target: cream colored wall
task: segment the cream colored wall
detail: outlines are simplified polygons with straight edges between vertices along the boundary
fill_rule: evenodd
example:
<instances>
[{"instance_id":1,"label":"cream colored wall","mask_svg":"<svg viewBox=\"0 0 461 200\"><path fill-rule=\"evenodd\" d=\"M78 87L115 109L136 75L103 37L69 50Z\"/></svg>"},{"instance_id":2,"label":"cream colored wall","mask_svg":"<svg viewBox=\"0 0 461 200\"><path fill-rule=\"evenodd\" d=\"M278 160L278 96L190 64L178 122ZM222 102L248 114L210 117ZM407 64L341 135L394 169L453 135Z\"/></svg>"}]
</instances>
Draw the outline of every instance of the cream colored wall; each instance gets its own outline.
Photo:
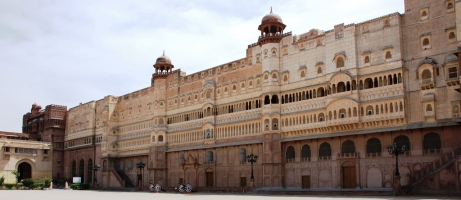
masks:
<instances>
[{"instance_id":1,"label":"cream colored wall","mask_svg":"<svg viewBox=\"0 0 461 200\"><path fill-rule=\"evenodd\" d=\"M16 183L15 176L11 172L18 171L18 165L23 162L27 162L31 165L32 179L36 181L44 181L43 177L45 176L51 179L52 173L52 147L51 143L47 142L43 142L22 140L15 140L1 138L0 141L0 177L3 176L5 177L5 183ZM37 154L15 153L15 148L26 148L37 149ZM3 147L10 147L10 152L5 152ZM43 149L48 149L48 154L43 154Z\"/></svg>"}]
</instances>

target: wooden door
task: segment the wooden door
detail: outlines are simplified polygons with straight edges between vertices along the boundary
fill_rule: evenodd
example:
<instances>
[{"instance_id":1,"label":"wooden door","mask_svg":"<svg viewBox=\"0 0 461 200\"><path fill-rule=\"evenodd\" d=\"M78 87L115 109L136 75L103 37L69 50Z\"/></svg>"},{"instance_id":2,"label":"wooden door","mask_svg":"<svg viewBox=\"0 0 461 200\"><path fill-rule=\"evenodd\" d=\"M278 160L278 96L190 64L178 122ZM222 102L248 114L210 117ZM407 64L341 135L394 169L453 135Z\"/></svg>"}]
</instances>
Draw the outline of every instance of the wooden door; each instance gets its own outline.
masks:
<instances>
[{"instance_id":1,"label":"wooden door","mask_svg":"<svg viewBox=\"0 0 461 200\"><path fill-rule=\"evenodd\" d=\"M206 172L206 187L213 187L213 172Z\"/></svg>"},{"instance_id":2,"label":"wooden door","mask_svg":"<svg viewBox=\"0 0 461 200\"><path fill-rule=\"evenodd\" d=\"M310 176L302 176L302 189L309 189L310 187Z\"/></svg>"},{"instance_id":3,"label":"wooden door","mask_svg":"<svg viewBox=\"0 0 461 200\"><path fill-rule=\"evenodd\" d=\"M241 177L240 180L240 186L242 187L246 187L247 185L246 181L246 177Z\"/></svg>"},{"instance_id":4,"label":"wooden door","mask_svg":"<svg viewBox=\"0 0 461 200\"><path fill-rule=\"evenodd\" d=\"M348 167L343 167L343 188L355 188L356 186L356 173L355 166L350 166Z\"/></svg>"}]
</instances>

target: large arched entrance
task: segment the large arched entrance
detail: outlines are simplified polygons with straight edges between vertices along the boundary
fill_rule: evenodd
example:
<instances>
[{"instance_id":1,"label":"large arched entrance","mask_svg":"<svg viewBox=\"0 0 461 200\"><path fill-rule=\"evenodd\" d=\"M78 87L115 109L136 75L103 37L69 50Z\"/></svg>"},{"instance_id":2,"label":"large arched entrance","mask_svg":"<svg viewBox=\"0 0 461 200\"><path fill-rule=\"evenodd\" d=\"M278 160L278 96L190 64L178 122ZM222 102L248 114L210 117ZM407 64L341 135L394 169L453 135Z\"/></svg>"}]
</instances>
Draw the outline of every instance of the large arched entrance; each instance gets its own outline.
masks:
<instances>
[{"instance_id":1,"label":"large arched entrance","mask_svg":"<svg viewBox=\"0 0 461 200\"><path fill-rule=\"evenodd\" d=\"M19 181L25 179L31 179L32 177L32 168L30 164L26 162L21 162L23 163L19 164L18 168L18 172L20 173Z\"/></svg>"}]
</instances>

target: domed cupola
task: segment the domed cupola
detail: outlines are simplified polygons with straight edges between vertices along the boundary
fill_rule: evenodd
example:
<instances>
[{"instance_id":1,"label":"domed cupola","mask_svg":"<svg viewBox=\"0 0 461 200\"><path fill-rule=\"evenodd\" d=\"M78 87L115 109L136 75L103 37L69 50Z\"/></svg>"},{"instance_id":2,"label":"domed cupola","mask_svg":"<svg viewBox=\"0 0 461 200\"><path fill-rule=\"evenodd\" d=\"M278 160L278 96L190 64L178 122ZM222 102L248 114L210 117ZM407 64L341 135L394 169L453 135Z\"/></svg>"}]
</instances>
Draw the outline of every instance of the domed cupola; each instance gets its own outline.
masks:
<instances>
[{"instance_id":1,"label":"domed cupola","mask_svg":"<svg viewBox=\"0 0 461 200\"><path fill-rule=\"evenodd\" d=\"M155 64L153 65L156 71L154 72L157 74L167 74L171 73L173 68L174 68L174 64L173 66L171 60L169 57L165 56L165 53L163 53L163 55L158 58L157 59Z\"/></svg>"},{"instance_id":2,"label":"domed cupola","mask_svg":"<svg viewBox=\"0 0 461 200\"><path fill-rule=\"evenodd\" d=\"M267 43L276 43L280 42L281 38L285 36L283 32L286 26L279 15L272 13L272 7L270 13L266 15L262 18L261 23L258 28L261 32L261 36L259 37L258 44L261 45Z\"/></svg>"},{"instance_id":3,"label":"domed cupola","mask_svg":"<svg viewBox=\"0 0 461 200\"><path fill-rule=\"evenodd\" d=\"M270 13L264 16L261 21L261 25L259 25L258 30L259 30L261 31L261 35L272 33L274 34L277 33L282 33L286 26L283 22L280 16L272 12L272 7Z\"/></svg>"}]
</instances>

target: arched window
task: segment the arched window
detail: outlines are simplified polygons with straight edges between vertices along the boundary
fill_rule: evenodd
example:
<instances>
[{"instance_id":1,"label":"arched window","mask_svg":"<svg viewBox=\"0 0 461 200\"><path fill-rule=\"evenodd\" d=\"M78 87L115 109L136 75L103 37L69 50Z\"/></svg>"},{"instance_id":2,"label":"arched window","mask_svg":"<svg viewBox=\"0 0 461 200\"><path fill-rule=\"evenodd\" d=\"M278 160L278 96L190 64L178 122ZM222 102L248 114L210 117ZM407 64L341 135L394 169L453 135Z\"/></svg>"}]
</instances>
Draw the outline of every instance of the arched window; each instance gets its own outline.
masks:
<instances>
[{"instance_id":1,"label":"arched window","mask_svg":"<svg viewBox=\"0 0 461 200\"><path fill-rule=\"evenodd\" d=\"M319 148L319 157L330 157L331 155L331 147L329 143L325 142L321 144Z\"/></svg>"},{"instance_id":2,"label":"arched window","mask_svg":"<svg viewBox=\"0 0 461 200\"><path fill-rule=\"evenodd\" d=\"M455 39L455 37L456 37L454 32L450 32L449 35L449 39Z\"/></svg>"},{"instance_id":3,"label":"arched window","mask_svg":"<svg viewBox=\"0 0 461 200\"><path fill-rule=\"evenodd\" d=\"M317 68L317 73L320 74L322 73L322 68L320 67Z\"/></svg>"},{"instance_id":4,"label":"arched window","mask_svg":"<svg viewBox=\"0 0 461 200\"><path fill-rule=\"evenodd\" d=\"M324 121L325 117L324 118L324 113L320 113L318 116L318 120L319 122Z\"/></svg>"},{"instance_id":5,"label":"arched window","mask_svg":"<svg viewBox=\"0 0 461 200\"><path fill-rule=\"evenodd\" d=\"M211 98L211 93L208 89L208 91L206 91L206 97L207 99Z\"/></svg>"},{"instance_id":6,"label":"arched window","mask_svg":"<svg viewBox=\"0 0 461 200\"><path fill-rule=\"evenodd\" d=\"M278 119L277 118L273 118L272 121L272 130L278 130Z\"/></svg>"},{"instance_id":7,"label":"arched window","mask_svg":"<svg viewBox=\"0 0 461 200\"><path fill-rule=\"evenodd\" d=\"M292 161L295 157L295 152L294 147L290 146L287 148L286 154L286 158L287 160L291 160Z\"/></svg>"},{"instance_id":8,"label":"arched window","mask_svg":"<svg viewBox=\"0 0 461 200\"><path fill-rule=\"evenodd\" d=\"M370 63L370 59L369 56L365 56L364 62L365 64Z\"/></svg>"},{"instance_id":9,"label":"arched window","mask_svg":"<svg viewBox=\"0 0 461 200\"><path fill-rule=\"evenodd\" d=\"M367 106L366 108L366 111L367 115L373 115L373 106L369 105L371 106Z\"/></svg>"},{"instance_id":10,"label":"arched window","mask_svg":"<svg viewBox=\"0 0 461 200\"><path fill-rule=\"evenodd\" d=\"M373 79L369 78L367 78L366 80L365 78L364 85L364 89L374 88L373 87Z\"/></svg>"},{"instance_id":11,"label":"arched window","mask_svg":"<svg viewBox=\"0 0 461 200\"><path fill-rule=\"evenodd\" d=\"M429 44L429 40L430 39L427 38L423 39L423 46L429 45L430 43Z\"/></svg>"},{"instance_id":12,"label":"arched window","mask_svg":"<svg viewBox=\"0 0 461 200\"><path fill-rule=\"evenodd\" d=\"M373 153L379 153L379 155L382 151L380 140L376 138L372 138L367 141L367 152L368 154Z\"/></svg>"},{"instance_id":13,"label":"arched window","mask_svg":"<svg viewBox=\"0 0 461 200\"><path fill-rule=\"evenodd\" d=\"M268 95L266 95L264 99L264 104L266 105L270 104L270 96Z\"/></svg>"},{"instance_id":14,"label":"arched window","mask_svg":"<svg viewBox=\"0 0 461 200\"><path fill-rule=\"evenodd\" d=\"M301 71L301 76L300 74L301 78L303 78L305 77L305 72L303 71Z\"/></svg>"},{"instance_id":15,"label":"arched window","mask_svg":"<svg viewBox=\"0 0 461 200\"><path fill-rule=\"evenodd\" d=\"M405 145L405 151L410 151L411 149L410 142L408 137L403 135L401 135L399 136L394 139L394 144L395 142L398 146L399 147L403 147L401 146Z\"/></svg>"},{"instance_id":16,"label":"arched window","mask_svg":"<svg viewBox=\"0 0 461 200\"><path fill-rule=\"evenodd\" d=\"M441 142L439 134L431 132L431 133L426 134L424 137L423 143L423 147L425 151L425 152L430 153L427 151L431 150L435 152L441 148Z\"/></svg>"},{"instance_id":17,"label":"arched window","mask_svg":"<svg viewBox=\"0 0 461 200\"><path fill-rule=\"evenodd\" d=\"M128 162L128 169L131 169L129 170L133 169L133 162L134 161L130 160Z\"/></svg>"},{"instance_id":18,"label":"arched window","mask_svg":"<svg viewBox=\"0 0 461 200\"><path fill-rule=\"evenodd\" d=\"M235 93L236 89L236 85L233 85L233 90Z\"/></svg>"},{"instance_id":19,"label":"arched window","mask_svg":"<svg viewBox=\"0 0 461 200\"><path fill-rule=\"evenodd\" d=\"M421 15L423 17L427 16L427 12L425 11L423 11Z\"/></svg>"},{"instance_id":20,"label":"arched window","mask_svg":"<svg viewBox=\"0 0 461 200\"><path fill-rule=\"evenodd\" d=\"M76 173L76 162L75 159L72 163L72 175L74 178L77 174Z\"/></svg>"},{"instance_id":21,"label":"arched window","mask_svg":"<svg viewBox=\"0 0 461 200\"><path fill-rule=\"evenodd\" d=\"M344 67L344 59L342 57L338 57L340 58L337 58L336 62L336 66L337 68Z\"/></svg>"},{"instance_id":22,"label":"arched window","mask_svg":"<svg viewBox=\"0 0 461 200\"><path fill-rule=\"evenodd\" d=\"M93 171L92 173L93 169L93 163L91 158L88 160L87 169L88 178L87 183L93 182L91 181L93 178Z\"/></svg>"},{"instance_id":23,"label":"arched window","mask_svg":"<svg viewBox=\"0 0 461 200\"><path fill-rule=\"evenodd\" d=\"M311 150L309 145L306 144L302 146L302 158L304 161L308 161L311 157Z\"/></svg>"},{"instance_id":24,"label":"arched window","mask_svg":"<svg viewBox=\"0 0 461 200\"><path fill-rule=\"evenodd\" d=\"M206 154L206 162L213 162L213 152L211 151L207 151Z\"/></svg>"},{"instance_id":25,"label":"arched window","mask_svg":"<svg viewBox=\"0 0 461 200\"><path fill-rule=\"evenodd\" d=\"M346 91L346 87L344 83L345 82L339 82L337 86L337 93L344 92Z\"/></svg>"},{"instance_id":26,"label":"arched window","mask_svg":"<svg viewBox=\"0 0 461 200\"><path fill-rule=\"evenodd\" d=\"M317 97L323 97L325 94L324 88L322 87L321 87L317 89Z\"/></svg>"},{"instance_id":27,"label":"arched window","mask_svg":"<svg viewBox=\"0 0 461 200\"><path fill-rule=\"evenodd\" d=\"M180 154L179 157L179 165L182 165L184 162L184 154Z\"/></svg>"},{"instance_id":28,"label":"arched window","mask_svg":"<svg viewBox=\"0 0 461 200\"><path fill-rule=\"evenodd\" d=\"M123 161L120 162L120 167L118 168L122 171L125 170L125 162Z\"/></svg>"},{"instance_id":29,"label":"arched window","mask_svg":"<svg viewBox=\"0 0 461 200\"><path fill-rule=\"evenodd\" d=\"M283 81L286 81L284 82L288 81L288 76L286 74L283 79Z\"/></svg>"},{"instance_id":30,"label":"arched window","mask_svg":"<svg viewBox=\"0 0 461 200\"><path fill-rule=\"evenodd\" d=\"M161 142L163 142L163 135L159 135L158 137L158 141Z\"/></svg>"},{"instance_id":31,"label":"arched window","mask_svg":"<svg viewBox=\"0 0 461 200\"><path fill-rule=\"evenodd\" d=\"M392 55L390 51L387 51L385 55L386 60L387 59L391 59L392 57Z\"/></svg>"},{"instance_id":32,"label":"arched window","mask_svg":"<svg viewBox=\"0 0 461 200\"><path fill-rule=\"evenodd\" d=\"M355 153L355 145L353 141L349 140L348 140L344 142L343 141L342 148L342 153Z\"/></svg>"},{"instance_id":33,"label":"arched window","mask_svg":"<svg viewBox=\"0 0 461 200\"><path fill-rule=\"evenodd\" d=\"M279 103L279 99L277 95L273 95L271 99L271 104L278 104Z\"/></svg>"},{"instance_id":34,"label":"arched window","mask_svg":"<svg viewBox=\"0 0 461 200\"><path fill-rule=\"evenodd\" d=\"M272 79L277 79L277 74L275 73L273 74L272 75Z\"/></svg>"},{"instance_id":35,"label":"arched window","mask_svg":"<svg viewBox=\"0 0 461 200\"><path fill-rule=\"evenodd\" d=\"M344 109L340 109L339 112L339 118L345 118L346 116L346 110Z\"/></svg>"},{"instance_id":36,"label":"arched window","mask_svg":"<svg viewBox=\"0 0 461 200\"><path fill-rule=\"evenodd\" d=\"M447 9L452 9L453 8L453 4L451 2L447 4Z\"/></svg>"},{"instance_id":37,"label":"arched window","mask_svg":"<svg viewBox=\"0 0 461 200\"><path fill-rule=\"evenodd\" d=\"M428 79L432 77L430 70L426 69L424 71L423 69L422 75L422 79Z\"/></svg>"},{"instance_id":38,"label":"arched window","mask_svg":"<svg viewBox=\"0 0 461 200\"><path fill-rule=\"evenodd\" d=\"M432 111L432 105L431 104L427 104L426 107L426 111Z\"/></svg>"},{"instance_id":39,"label":"arched window","mask_svg":"<svg viewBox=\"0 0 461 200\"><path fill-rule=\"evenodd\" d=\"M241 163L245 163L246 161L246 150L245 148L241 148L239 154L240 161Z\"/></svg>"},{"instance_id":40,"label":"arched window","mask_svg":"<svg viewBox=\"0 0 461 200\"><path fill-rule=\"evenodd\" d=\"M79 172L78 176L81 177L81 182L84 183L84 168L85 164L84 166L84 161L82 158L79 163Z\"/></svg>"}]
</instances>

